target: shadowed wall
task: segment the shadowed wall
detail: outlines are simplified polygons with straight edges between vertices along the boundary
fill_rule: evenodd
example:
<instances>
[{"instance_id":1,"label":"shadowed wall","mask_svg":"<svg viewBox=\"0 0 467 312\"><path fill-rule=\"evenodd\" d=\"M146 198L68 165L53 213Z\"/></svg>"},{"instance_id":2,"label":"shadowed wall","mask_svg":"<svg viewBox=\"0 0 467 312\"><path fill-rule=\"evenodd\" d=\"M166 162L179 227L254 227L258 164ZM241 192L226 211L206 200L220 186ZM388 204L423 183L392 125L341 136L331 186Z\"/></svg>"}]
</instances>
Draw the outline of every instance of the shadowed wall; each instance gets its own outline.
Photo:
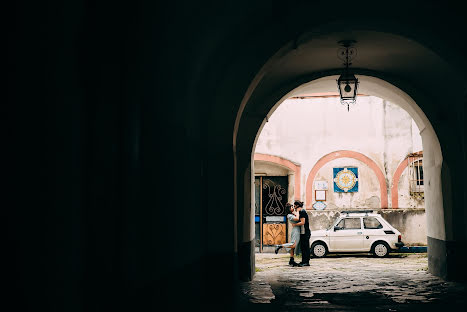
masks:
<instances>
[{"instance_id":1,"label":"shadowed wall","mask_svg":"<svg viewBox=\"0 0 467 312\"><path fill-rule=\"evenodd\" d=\"M237 259L251 259L251 236L240 221L247 219L249 211L235 194L248 189L249 175L234 177L234 172L246 172L256 132L267 111L247 112L258 119L242 125L254 129L233 153L232 136L237 112L248 87L266 61L287 42L305 30L346 16L332 9L336 4L269 1L206 2L114 1L101 2L71 1L49 3L14 3L8 13L13 18L8 27L8 84L5 133L9 147L5 152L8 182L5 195L14 202L7 210L7 265L8 297L20 311L153 311L166 302L175 310L211 306L234 310L237 276L250 277L254 263ZM395 26L386 20L397 17L396 33L413 26L414 34L462 72L466 70L464 40L456 40L466 25L457 8L424 1L423 5L411 4L392 4L375 19L363 1L353 17L358 25L377 24L383 29ZM451 181L442 192L452 194L445 204L451 244L437 240L441 249L465 245L465 193L457 168L462 168L465 161L465 136L461 130L465 120L465 94L453 93L448 100L454 111L428 106L426 112L440 138L445 157L443 178ZM313 18L297 16L296 12L311 12ZM465 89L465 84L453 86L453 90Z\"/></svg>"}]
</instances>

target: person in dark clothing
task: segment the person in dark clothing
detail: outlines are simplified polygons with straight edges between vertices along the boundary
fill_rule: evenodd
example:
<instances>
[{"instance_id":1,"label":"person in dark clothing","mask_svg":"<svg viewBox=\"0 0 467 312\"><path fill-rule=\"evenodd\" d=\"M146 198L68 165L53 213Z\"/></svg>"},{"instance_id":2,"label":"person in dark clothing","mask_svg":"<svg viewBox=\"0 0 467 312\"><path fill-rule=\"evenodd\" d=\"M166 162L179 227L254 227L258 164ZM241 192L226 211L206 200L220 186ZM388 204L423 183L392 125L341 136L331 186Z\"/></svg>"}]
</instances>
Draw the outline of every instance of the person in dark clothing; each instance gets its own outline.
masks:
<instances>
[{"instance_id":1,"label":"person in dark clothing","mask_svg":"<svg viewBox=\"0 0 467 312\"><path fill-rule=\"evenodd\" d=\"M302 226L303 224L302 230L300 236L300 247L302 255L302 260L299 264L299 266L310 266L309 262L310 258L310 248L309 243L310 235L310 231L308 215L303 207L303 202L299 201L295 201L294 206L299 212L299 222L292 225L295 226Z\"/></svg>"}]
</instances>

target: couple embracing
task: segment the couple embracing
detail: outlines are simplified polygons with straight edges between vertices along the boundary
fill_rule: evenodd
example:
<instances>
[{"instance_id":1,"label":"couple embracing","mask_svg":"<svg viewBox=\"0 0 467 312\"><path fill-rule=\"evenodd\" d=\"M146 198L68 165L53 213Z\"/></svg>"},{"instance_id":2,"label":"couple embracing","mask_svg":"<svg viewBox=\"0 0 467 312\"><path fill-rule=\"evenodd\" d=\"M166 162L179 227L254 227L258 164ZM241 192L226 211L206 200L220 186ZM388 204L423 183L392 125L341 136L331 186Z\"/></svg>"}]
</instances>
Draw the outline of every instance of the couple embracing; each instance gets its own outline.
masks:
<instances>
[{"instance_id":1,"label":"couple embracing","mask_svg":"<svg viewBox=\"0 0 467 312\"><path fill-rule=\"evenodd\" d=\"M308 215L303 207L303 202L299 201L295 201L293 206L287 203L286 206L289 210L287 217L292 224L291 239L290 243L288 243L276 246L275 253L277 254L279 250L283 247L290 249L290 258L289 265L296 266L309 266L310 254L310 245L309 247L310 232ZM298 247L299 245L302 255L302 260L299 264L294 261L294 253L298 254Z\"/></svg>"}]
</instances>

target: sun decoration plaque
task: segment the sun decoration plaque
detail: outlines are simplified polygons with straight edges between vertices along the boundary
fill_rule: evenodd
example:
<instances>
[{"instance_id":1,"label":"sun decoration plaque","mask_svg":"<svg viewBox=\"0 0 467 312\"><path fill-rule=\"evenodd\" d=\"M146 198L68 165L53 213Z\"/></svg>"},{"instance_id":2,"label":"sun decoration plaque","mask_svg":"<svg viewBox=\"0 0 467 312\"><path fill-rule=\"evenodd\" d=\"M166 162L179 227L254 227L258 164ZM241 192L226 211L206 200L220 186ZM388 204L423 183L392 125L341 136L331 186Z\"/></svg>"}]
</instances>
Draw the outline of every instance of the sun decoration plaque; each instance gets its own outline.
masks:
<instances>
[{"instance_id":1,"label":"sun decoration plaque","mask_svg":"<svg viewBox=\"0 0 467 312\"><path fill-rule=\"evenodd\" d=\"M334 192L346 192L344 193L353 192L358 192L358 167L345 167L343 168L333 168L334 186Z\"/></svg>"}]
</instances>

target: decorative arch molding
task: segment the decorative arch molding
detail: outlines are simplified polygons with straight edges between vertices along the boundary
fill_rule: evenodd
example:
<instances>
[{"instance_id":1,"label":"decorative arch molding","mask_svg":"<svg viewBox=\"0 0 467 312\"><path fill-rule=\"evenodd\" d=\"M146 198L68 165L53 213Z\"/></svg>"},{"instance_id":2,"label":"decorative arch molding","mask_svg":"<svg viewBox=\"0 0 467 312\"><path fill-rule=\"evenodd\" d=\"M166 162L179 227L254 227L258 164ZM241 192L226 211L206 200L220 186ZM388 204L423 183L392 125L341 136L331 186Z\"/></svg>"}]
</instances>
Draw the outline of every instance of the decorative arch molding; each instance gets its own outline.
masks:
<instances>
[{"instance_id":1,"label":"decorative arch molding","mask_svg":"<svg viewBox=\"0 0 467 312\"><path fill-rule=\"evenodd\" d=\"M346 150L340 150L328 154L319 159L311 170L307 178L306 187L306 209L312 209L312 187L315 177L318 172L324 165L333 160L340 158L352 158L360 161L366 164L376 174L380 187L381 208L388 208L388 202L387 185L385 177L381 170L378 166L373 160L366 156L360 153L352 151Z\"/></svg>"},{"instance_id":2,"label":"decorative arch molding","mask_svg":"<svg viewBox=\"0 0 467 312\"><path fill-rule=\"evenodd\" d=\"M401 176L404 171L408 166L409 162L409 158L407 157L399 164L393 176L391 188L391 194L392 208L399 208L398 201L398 184ZM423 158L423 156L418 156L420 157L413 157L414 161L413 162L417 161Z\"/></svg>"},{"instance_id":3,"label":"decorative arch molding","mask_svg":"<svg viewBox=\"0 0 467 312\"><path fill-rule=\"evenodd\" d=\"M296 200L300 200L300 184L301 166L295 164L289 160L286 159L281 157L272 155L259 153L255 153L254 156L254 160L269 162L274 163L287 168L294 172L294 197Z\"/></svg>"}]
</instances>

